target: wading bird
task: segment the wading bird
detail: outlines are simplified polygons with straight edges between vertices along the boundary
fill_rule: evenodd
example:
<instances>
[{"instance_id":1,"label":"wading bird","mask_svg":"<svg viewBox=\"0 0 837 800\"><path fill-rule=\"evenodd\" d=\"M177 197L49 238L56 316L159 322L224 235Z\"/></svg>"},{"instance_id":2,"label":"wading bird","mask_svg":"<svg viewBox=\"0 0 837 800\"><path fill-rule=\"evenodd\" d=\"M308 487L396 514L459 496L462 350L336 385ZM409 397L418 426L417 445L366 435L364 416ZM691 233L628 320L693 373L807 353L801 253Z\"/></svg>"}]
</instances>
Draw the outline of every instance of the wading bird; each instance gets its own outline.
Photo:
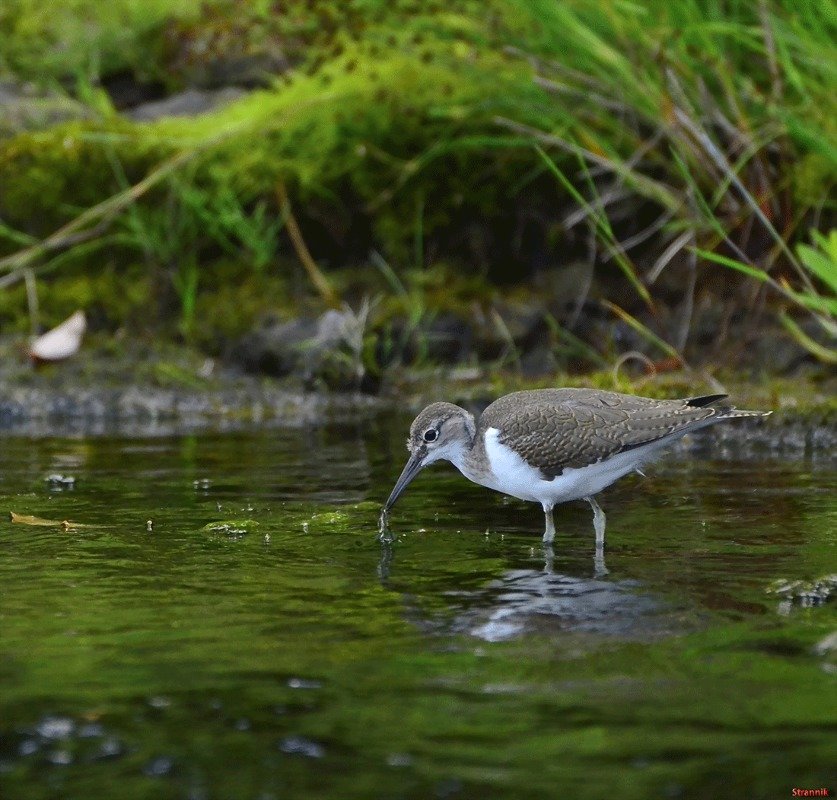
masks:
<instances>
[{"instance_id":1,"label":"wading bird","mask_svg":"<svg viewBox=\"0 0 837 800\"><path fill-rule=\"evenodd\" d=\"M552 543L555 533L553 514L554 505L583 498L593 509L597 545L603 543L606 517L594 496L623 476L640 469L643 463L655 457L661 449L689 432L735 418L765 416L771 412L737 410L720 394L677 400L660 400L592 389L559 388L516 392L503 396L487 407L477 421L467 410L447 402L435 402L421 411L412 423L407 444L410 456L382 510L382 536L389 511L408 485L423 468L439 460L449 460L470 481L520 499L541 504L545 515L544 543Z\"/></svg>"}]
</instances>

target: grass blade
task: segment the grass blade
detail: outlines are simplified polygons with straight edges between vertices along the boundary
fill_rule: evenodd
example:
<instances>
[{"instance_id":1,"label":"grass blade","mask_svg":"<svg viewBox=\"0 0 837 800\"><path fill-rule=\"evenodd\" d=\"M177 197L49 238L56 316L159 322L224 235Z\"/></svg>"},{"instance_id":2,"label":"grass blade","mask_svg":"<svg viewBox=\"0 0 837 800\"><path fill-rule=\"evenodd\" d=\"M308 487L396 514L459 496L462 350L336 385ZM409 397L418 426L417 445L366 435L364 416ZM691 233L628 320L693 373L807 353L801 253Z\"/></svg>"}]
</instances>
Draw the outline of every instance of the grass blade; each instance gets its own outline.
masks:
<instances>
[{"instance_id":1,"label":"grass blade","mask_svg":"<svg viewBox=\"0 0 837 800\"><path fill-rule=\"evenodd\" d=\"M648 341L655 346L682 365L687 365L683 357L674 346L665 341L632 315L617 305L605 299L602 303Z\"/></svg>"},{"instance_id":2,"label":"grass blade","mask_svg":"<svg viewBox=\"0 0 837 800\"><path fill-rule=\"evenodd\" d=\"M653 308L653 303L646 287L642 284L633 267L619 247L612 233L609 222L604 214L593 208L563 173L554 161L539 145L535 144L534 148L544 161L550 171L559 181L578 204L586 210L602 241L633 287L649 308Z\"/></svg>"}]
</instances>

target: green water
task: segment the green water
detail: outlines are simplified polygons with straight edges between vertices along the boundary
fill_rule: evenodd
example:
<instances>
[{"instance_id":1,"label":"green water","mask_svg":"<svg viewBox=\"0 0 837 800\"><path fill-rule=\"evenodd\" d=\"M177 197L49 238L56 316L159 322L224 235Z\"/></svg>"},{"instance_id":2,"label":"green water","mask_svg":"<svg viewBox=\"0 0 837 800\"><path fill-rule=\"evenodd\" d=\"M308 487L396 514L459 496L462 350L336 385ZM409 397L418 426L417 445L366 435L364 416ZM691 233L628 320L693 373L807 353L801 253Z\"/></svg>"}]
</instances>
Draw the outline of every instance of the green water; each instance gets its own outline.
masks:
<instances>
[{"instance_id":1,"label":"green water","mask_svg":"<svg viewBox=\"0 0 837 800\"><path fill-rule=\"evenodd\" d=\"M541 511L470 485L450 468L434 466L414 482L391 516L396 540L389 550L376 541L377 512L402 464L405 420L384 420L353 427L141 439L1 439L0 454L0 797L7 798L604 798L782 798L797 787L837 789L837 658L819 644L837 628L834 604L767 592L776 579L814 581L837 571L837 467L830 453L812 457L772 454L741 461L710 446L671 455L648 470L650 478L628 477L600 497L609 517L604 566L595 562L590 510L581 502L559 508L554 554L543 552ZM71 530L9 523L8 511L91 525ZM246 534L205 530L210 522L251 519ZM51 472L76 477L75 487L58 491L43 481Z\"/></svg>"}]
</instances>

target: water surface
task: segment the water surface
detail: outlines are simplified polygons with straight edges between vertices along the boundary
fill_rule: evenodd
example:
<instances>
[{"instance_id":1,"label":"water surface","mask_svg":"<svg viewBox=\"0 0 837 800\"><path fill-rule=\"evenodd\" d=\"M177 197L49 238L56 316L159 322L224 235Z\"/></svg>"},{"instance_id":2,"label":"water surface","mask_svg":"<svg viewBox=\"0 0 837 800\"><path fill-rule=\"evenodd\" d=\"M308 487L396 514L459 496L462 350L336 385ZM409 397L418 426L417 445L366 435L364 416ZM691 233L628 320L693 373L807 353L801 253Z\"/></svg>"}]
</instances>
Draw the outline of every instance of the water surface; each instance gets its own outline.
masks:
<instances>
[{"instance_id":1,"label":"water surface","mask_svg":"<svg viewBox=\"0 0 837 800\"><path fill-rule=\"evenodd\" d=\"M391 515L396 542L384 548L376 540L378 510L403 462L404 419L304 431L282 430L150 438L1 439L0 448L0 795L4 798L277 798L787 797L794 787L836 787L837 709L834 604L825 600L837 562L837 468L829 453L816 457L769 453L740 462L731 447L684 447L648 469L649 478L628 477L600 496L609 518L604 562L595 558L590 508L582 502L557 508L555 548L546 553L540 542L544 517L538 509L469 484L450 468L434 466L415 481ZM8 523L9 512L89 525L68 530ZM51 473L76 478L73 488L44 481ZM227 520L233 529L204 529Z\"/></svg>"}]
</instances>

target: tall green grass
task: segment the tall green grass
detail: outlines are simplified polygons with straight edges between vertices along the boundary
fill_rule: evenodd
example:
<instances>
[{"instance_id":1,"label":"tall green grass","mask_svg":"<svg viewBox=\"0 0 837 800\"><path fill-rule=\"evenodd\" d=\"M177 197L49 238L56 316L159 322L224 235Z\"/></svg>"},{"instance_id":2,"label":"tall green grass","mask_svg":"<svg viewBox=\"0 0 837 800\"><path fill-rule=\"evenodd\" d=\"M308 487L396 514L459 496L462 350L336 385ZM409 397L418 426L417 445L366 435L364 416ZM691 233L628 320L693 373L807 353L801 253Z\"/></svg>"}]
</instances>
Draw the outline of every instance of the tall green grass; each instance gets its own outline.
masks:
<instances>
[{"instance_id":1,"label":"tall green grass","mask_svg":"<svg viewBox=\"0 0 837 800\"><path fill-rule=\"evenodd\" d=\"M815 230L835 222L834 182L837 175L837 15L832 4L816 0L793 2L723 2L635 3L618 1L554 3L516 3L518 14L537 17L539 34L513 52L533 65L536 82L552 96L543 118L547 119L551 104L566 111L558 124L534 128L509 117L496 120L500 126L528 135L554 157L576 156L582 164L569 178L547 157L547 165L580 206L575 221L589 225L601 244L602 260L614 259L626 273L638 296L647 302L663 270L681 270L685 318L679 335L668 333L680 349L686 345L695 289L695 255L711 266L738 270L772 291L785 306L813 315L824 338L834 342L833 269L825 239ZM610 219L622 219L644 200L656 209L656 219L620 240ZM834 348L809 337L782 311L786 328L815 355L833 361ZM797 243L811 237L819 244L819 250Z\"/></svg>"}]
</instances>

